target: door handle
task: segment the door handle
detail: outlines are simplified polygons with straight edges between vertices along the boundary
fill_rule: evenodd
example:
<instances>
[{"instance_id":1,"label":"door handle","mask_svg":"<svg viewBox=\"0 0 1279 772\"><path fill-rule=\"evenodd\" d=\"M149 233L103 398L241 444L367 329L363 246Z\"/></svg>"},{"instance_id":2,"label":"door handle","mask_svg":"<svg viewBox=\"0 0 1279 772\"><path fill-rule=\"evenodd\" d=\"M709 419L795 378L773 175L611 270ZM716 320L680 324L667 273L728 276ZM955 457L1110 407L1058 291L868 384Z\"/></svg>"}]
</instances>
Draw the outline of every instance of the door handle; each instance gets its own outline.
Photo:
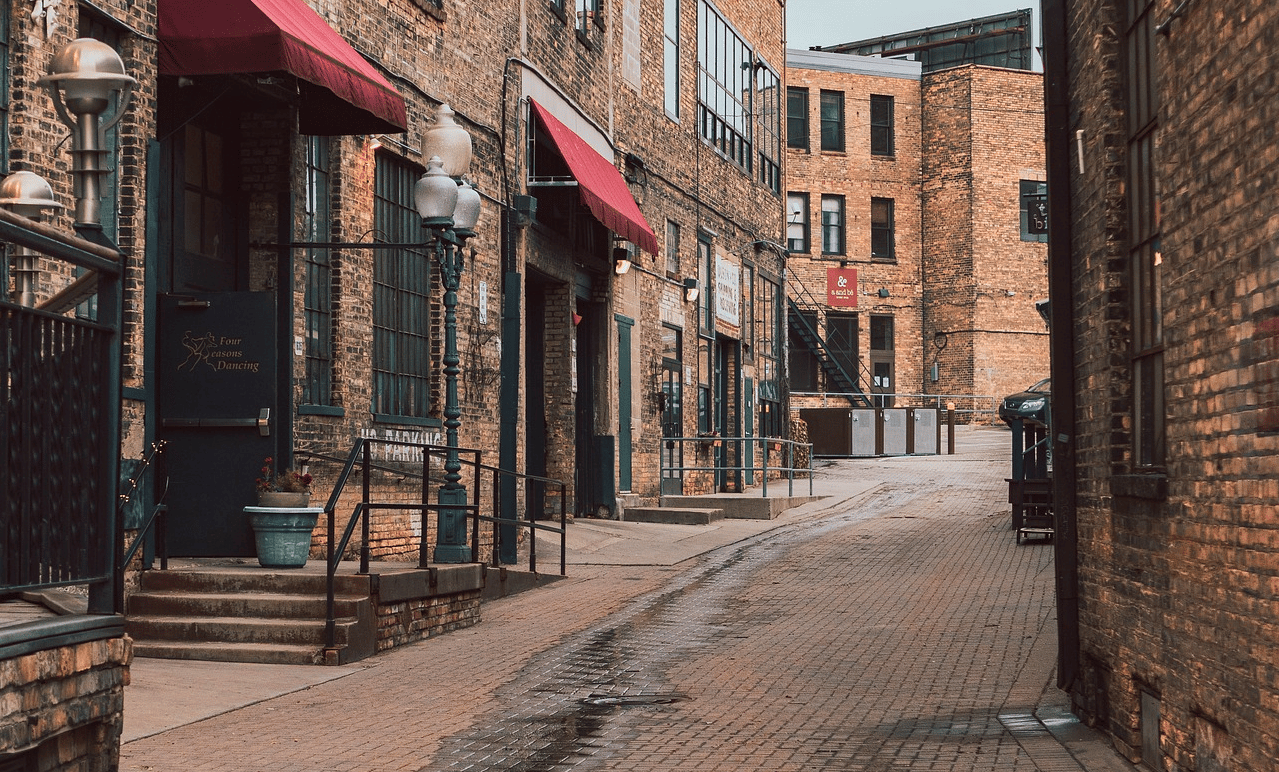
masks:
<instances>
[{"instance_id":1,"label":"door handle","mask_svg":"<svg viewBox=\"0 0 1279 772\"><path fill-rule=\"evenodd\" d=\"M265 437L270 436L270 408L263 407L260 411L256 424L259 431L260 436Z\"/></svg>"},{"instance_id":2,"label":"door handle","mask_svg":"<svg viewBox=\"0 0 1279 772\"><path fill-rule=\"evenodd\" d=\"M261 437L270 437L270 408L262 408L257 418L172 418L163 420L161 425L167 428L232 428L236 427L257 428Z\"/></svg>"}]
</instances>

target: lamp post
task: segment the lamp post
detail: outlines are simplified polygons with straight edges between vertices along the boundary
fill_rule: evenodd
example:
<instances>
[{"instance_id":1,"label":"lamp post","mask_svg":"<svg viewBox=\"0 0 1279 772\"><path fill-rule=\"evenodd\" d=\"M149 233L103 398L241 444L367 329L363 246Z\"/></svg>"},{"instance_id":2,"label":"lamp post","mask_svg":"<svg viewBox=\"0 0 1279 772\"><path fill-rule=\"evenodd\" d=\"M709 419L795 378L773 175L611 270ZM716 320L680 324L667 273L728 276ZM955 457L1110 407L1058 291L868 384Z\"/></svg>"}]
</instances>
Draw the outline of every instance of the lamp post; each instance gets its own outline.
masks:
<instances>
[{"instance_id":1,"label":"lamp post","mask_svg":"<svg viewBox=\"0 0 1279 772\"><path fill-rule=\"evenodd\" d=\"M17 171L0 180L0 206L26 218L36 221L40 220L44 209L63 208L62 204L54 199L51 187L45 179L30 171ZM37 253L26 247L17 247L14 262L16 300L21 306L34 307L36 302Z\"/></svg>"},{"instance_id":2,"label":"lamp post","mask_svg":"<svg viewBox=\"0 0 1279 772\"><path fill-rule=\"evenodd\" d=\"M37 81L47 87L60 117L72 130L72 168L76 192L75 223L77 228L101 232L100 208L101 178L108 173L105 162L104 134L122 118L137 80L126 74L120 56L107 44L92 38L78 38L65 46L52 60L49 73ZM121 95L114 116L104 123L101 116L111 107L111 96L116 93Z\"/></svg>"},{"instance_id":3,"label":"lamp post","mask_svg":"<svg viewBox=\"0 0 1279 772\"><path fill-rule=\"evenodd\" d=\"M457 293L464 268L464 249L466 241L475 235L474 229L480 213L481 201L479 194L460 177L468 170L472 154L470 136L451 119L454 113L447 105L441 105L435 124L424 135L423 156L429 158L427 171L416 184L414 196L416 207L431 238L431 243L443 286L445 344L443 360L446 392L444 409L447 450L444 481L438 492L437 542L433 558L436 563L464 563L472 561L466 537L467 490L461 483L461 464L458 451L458 430L461 425L457 383L461 369L457 343Z\"/></svg>"}]
</instances>

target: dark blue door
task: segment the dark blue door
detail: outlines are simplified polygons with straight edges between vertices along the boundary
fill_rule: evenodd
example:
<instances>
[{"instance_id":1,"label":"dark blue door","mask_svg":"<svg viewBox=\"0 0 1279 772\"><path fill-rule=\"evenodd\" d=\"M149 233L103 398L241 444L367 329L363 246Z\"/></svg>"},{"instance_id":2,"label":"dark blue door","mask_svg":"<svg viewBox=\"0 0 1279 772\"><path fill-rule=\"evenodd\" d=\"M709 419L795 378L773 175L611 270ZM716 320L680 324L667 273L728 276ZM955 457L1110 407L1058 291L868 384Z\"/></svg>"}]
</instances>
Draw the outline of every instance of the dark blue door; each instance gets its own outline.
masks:
<instances>
[{"instance_id":1,"label":"dark blue door","mask_svg":"<svg viewBox=\"0 0 1279 772\"><path fill-rule=\"evenodd\" d=\"M159 436L167 442L166 453L169 478L169 550L175 556L254 556L253 534L242 508L256 501L255 481L266 458L274 455L277 430L275 302L272 292L225 292L159 296L158 371Z\"/></svg>"}]
</instances>

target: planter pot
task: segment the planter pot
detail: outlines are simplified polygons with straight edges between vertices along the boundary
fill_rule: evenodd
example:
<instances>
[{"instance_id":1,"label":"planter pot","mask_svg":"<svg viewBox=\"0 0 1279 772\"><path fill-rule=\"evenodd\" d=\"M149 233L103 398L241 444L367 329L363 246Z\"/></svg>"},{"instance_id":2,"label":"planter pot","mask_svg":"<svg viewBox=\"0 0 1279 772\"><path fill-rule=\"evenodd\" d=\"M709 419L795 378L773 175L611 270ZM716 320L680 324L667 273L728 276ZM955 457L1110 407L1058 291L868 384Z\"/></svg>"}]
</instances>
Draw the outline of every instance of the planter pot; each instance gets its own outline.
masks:
<instances>
[{"instance_id":1,"label":"planter pot","mask_svg":"<svg viewBox=\"0 0 1279 772\"><path fill-rule=\"evenodd\" d=\"M297 509L309 507L309 492L273 492L258 492L258 507L285 508Z\"/></svg>"},{"instance_id":2,"label":"planter pot","mask_svg":"<svg viewBox=\"0 0 1279 772\"><path fill-rule=\"evenodd\" d=\"M258 506L245 508L254 532L257 554L260 565L269 568L300 568L306 565L311 544L311 536L322 508Z\"/></svg>"}]
</instances>

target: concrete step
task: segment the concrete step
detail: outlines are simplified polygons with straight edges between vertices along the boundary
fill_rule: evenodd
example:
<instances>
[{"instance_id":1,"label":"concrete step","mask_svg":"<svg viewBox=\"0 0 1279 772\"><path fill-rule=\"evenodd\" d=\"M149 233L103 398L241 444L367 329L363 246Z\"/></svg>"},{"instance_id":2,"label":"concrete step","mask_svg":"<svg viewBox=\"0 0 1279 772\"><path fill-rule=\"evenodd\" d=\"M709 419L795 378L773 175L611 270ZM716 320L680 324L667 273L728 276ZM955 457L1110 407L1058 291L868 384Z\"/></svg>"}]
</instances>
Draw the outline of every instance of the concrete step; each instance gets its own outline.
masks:
<instances>
[{"instance_id":1,"label":"concrete step","mask_svg":"<svg viewBox=\"0 0 1279 772\"><path fill-rule=\"evenodd\" d=\"M129 597L128 610L129 616L168 616L261 617L275 619L324 619L327 613L326 597L322 594L243 593L176 591L144 591ZM335 613L337 617L356 616L357 604L367 600L367 596L341 595L335 597Z\"/></svg>"},{"instance_id":2,"label":"concrete step","mask_svg":"<svg viewBox=\"0 0 1279 772\"><path fill-rule=\"evenodd\" d=\"M322 647L325 643L325 622L323 618L316 620L296 620L260 619L237 617L212 617L190 616L173 617L131 616L126 619L126 632L136 641L158 644L166 642L183 643L252 643ZM356 624L354 617L335 620L335 645L345 647Z\"/></svg>"},{"instance_id":3,"label":"concrete step","mask_svg":"<svg viewBox=\"0 0 1279 772\"><path fill-rule=\"evenodd\" d=\"M135 641L133 647L134 656L167 659L236 662L267 664L298 664L305 665L328 664L343 664L339 661L328 663L322 646L309 645L246 643L151 641Z\"/></svg>"},{"instance_id":4,"label":"concrete step","mask_svg":"<svg viewBox=\"0 0 1279 772\"><path fill-rule=\"evenodd\" d=\"M734 519L752 519L771 520L788 510L811 502L820 500L823 496L772 496L764 497L756 493L692 496L661 496L660 503L662 508L686 508L713 507L722 509L725 518ZM626 513L626 519L630 519L630 509Z\"/></svg>"},{"instance_id":5,"label":"concrete step","mask_svg":"<svg viewBox=\"0 0 1279 772\"><path fill-rule=\"evenodd\" d=\"M700 507L629 507L624 510L623 519L628 522L636 522L691 525L704 525L724 518L724 513L723 509Z\"/></svg>"},{"instance_id":6,"label":"concrete step","mask_svg":"<svg viewBox=\"0 0 1279 772\"><path fill-rule=\"evenodd\" d=\"M215 593L265 593L323 595L327 592L326 576L321 572L275 571L253 567L245 570L229 571L167 571L155 570L141 572L141 591L193 591ZM335 577L335 594L367 596L371 594L371 581L368 575L340 574Z\"/></svg>"}]
</instances>

